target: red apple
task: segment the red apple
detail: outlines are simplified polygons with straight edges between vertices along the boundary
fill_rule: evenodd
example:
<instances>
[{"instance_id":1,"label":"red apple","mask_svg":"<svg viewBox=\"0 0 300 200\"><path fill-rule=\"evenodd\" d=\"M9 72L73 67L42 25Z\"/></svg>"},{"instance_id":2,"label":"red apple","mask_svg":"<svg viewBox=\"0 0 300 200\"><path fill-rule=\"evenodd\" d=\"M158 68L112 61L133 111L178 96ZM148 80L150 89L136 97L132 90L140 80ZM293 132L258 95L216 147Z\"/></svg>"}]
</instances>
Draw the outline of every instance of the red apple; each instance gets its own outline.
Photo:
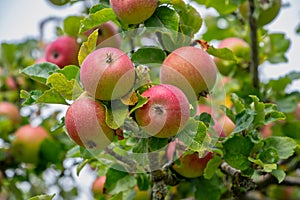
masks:
<instances>
[{"instance_id":1,"label":"red apple","mask_svg":"<svg viewBox=\"0 0 300 200\"><path fill-rule=\"evenodd\" d=\"M17 161L21 162L30 163L37 163L38 159L40 146L43 141L47 138L50 138L50 136L47 131L47 130L40 126L35 127L31 125L25 125L21 127L14 133L15 137L13 141L12 142L12 150L13 154Z\"/></svg>"},{"instance_id":2,"label":"red apple","mask_svg":"<svg viewBox=\"0 0 300 200\"><path fill-rule=\"evenodd\" d=\"M177 49L168 55L164 61L161 67L160 72L160 77L161 83L174 85L181 89L186 95L190 101L194 101L201 96L205 94L215 86L217 75L217 69L215 64L211 56L201 49L199 48L189 46L185 46Z\"/></svg>"},{"instance_id":3,"label":"red apple","mask_svg":"<svg viewBox=\"0 0 300 200\"><path fill-rule=\"evenodd\" d=\"M82 95L71 104L67 110L65 117L65 125L67 132L72 140L79 145L86 148L91 149L102 149L109 145L113 139L115 135L114 130L107 126L106 121L106 112L105 108L101 103L86 95Z\"/></svg>"},{"instance_id":4,"label":"red apple","mask_svg":"<svg viewBox=\"0 0 300 200\"><path fill-rule=\"evenodd\" d=\"M250 48L248 43L242 39L235 37L229 37L231 38L227 38L221 41L218 47L219 48L227 48L231 50L235 55L238 58L242 59L242 61L246 61L250 59L249 58ZM218 69L222 75L228 76L234 69L240 61L236 62L236 61L222 59L217 57L214 57L214 60Z\"/></svg>"},{"instance_id":5,"label":"red apple","mask_svg":"<svg viewBox=\"0 0 300 200\"><path fill-rule=\"evenodd\" d=\"M76 39L76 38L68 36L60 36L46 47L45 58L47 62L50 62L57 65L61 68L65 67L67 65L78 65L78 54L80 46Z\"/></svg>"},{"instance_id":6,"label":"red apple","mask_svg":"<svg viewBox=\"0 0 300 200\"><path fill-rule=\"evenodd\" d=\"M127 1L121 0L110 0L110 4L115 13L120 20L125 23L130 24L138 24L143 22L149 18L151 17L158 5L158 0L143 0L145 1L137 0L125 0Z\"/></svg>"},{"instance_id":7,"label":"red apple","mask_svg":"<svg viewBox=\"0 0 300 200\"><path fill-rule=\"evenodd\" d=\"M281 7L281 0L277 0L265 1L259 0L261 1L255 1L256 3L256 5L259 9L257 21L257 25L259 26L263 26L270 23L271 22L275 19L279 12ZM246 21L248 17L249 8L249 4L248 1L245 1L239 8L239 10L242 16Z\"/></svg>"},{"instance_id":8,"label":"red apple","mask_svg":"<svg viewBox=\"0 0 300 200\"><path fill-rule=\"evenodd\" d=\"M103 194L104 192L104 185L106 180L106 176L101 176L97 177L94 181L92 185L92 191L95 195L99 194Z\"/></svg>"},{"instance_id":9,"label":"red apple","mask_svg":"<svg viewBox=\"0 0 300 200\"><path fill-rule=\"evenodd\" d=\"M183 129L186 125L189 119L190 113L190 109L188 100L182 91L176 87L171 85L163 84L159 84L161 85L156 85L150 88L141 95L149 99L147 103L143 106L135 111L135 117L137 122L145 132L152 136L160 138L168 138L174 136Z\"/></svg>"},{"instance_id":10,"label":"red apple","mask_svg":"<svg viewBox=\"0 0 300 200\"><path fill-rule=\"evenodd\" d=\"M135 70L134 66L132 62L126 53L116 48L109 47L105 47L96 50L89 54L84 60L81 67L80 72L80 76L83 86L89 95L101 100L111 100L118 99L126 95L133 87L135 80Z\"/></svg>"},{"instance_id":11,"label":"red apple","mask_svg":"<svg viewBox=\"0 0 300 200\"><path fill-rule=\"evenodd\" d=\"M213 155L211 152L207 152L204 156L199 157L199 154L196 152L189 154L183 154L186 148L179 140L176 140L170 143L169 144L167 150L167 155L168 159L174 161L172 168L175 172L184 177L189 178L195 178L200 176L203 175L204 170L209 160L212 159ZM180 163L178 164L177 165L176 159L179 158ZM178 155L175 158L174 155Z\"/></svg>"},{"instance_id":12,"label":"red apple","mask_svg":"<svg viewBox=\"0 0 300 200\"><path fill-rule=\"evenodd\" d=\"M19 110L17 106L9 102L0 102L0 116L4 116L6 117L14 123L16 124L20 123L21 119L21 114L20 116Z\"/></svg>"},{"instance_id":13,"label":"red apple","mask_svg":"<svg viewBox=\"0 0 300 200\"><path fill-rule=\"evenodd\" d=\"M94 28L89 30L84 33L87 37L88 36L97 29L98 29L98 36L96 44L97 44L97 48L108 47L120 48L121 44L121 38L118 31L118 27L114 22L110 21L107 22L102 24L97 27Z\"/></svg>"}]
</instances>

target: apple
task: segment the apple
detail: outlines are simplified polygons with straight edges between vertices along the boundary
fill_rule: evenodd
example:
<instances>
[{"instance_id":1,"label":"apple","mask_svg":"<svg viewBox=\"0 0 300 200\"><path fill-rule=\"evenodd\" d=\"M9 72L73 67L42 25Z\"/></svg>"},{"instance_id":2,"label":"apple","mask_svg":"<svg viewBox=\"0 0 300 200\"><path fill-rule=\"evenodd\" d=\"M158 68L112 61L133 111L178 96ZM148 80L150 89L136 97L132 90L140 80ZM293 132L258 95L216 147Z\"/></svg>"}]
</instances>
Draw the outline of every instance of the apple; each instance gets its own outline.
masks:
<instances>
[{"instance_id":1,"label":"apple","mask_svg":"<svg viewBox=\"0 0 300 200\"><path fill-rule=\"evenodd\" d=\"M80 46L81 45L77 42L76 38L69 36L60 36L46 47L45 54L45 58L47 62L50 62L57 65L61 68L65 67L67 65L78 65L78 54Z\"/></svg>"},{"instance_id":2,"label":"apple","mask_svg":"<svg viewBox=\"0 0 300 200\"><path fill-rule=\"evenodd\" d=\"M4 116L6 117L14 123L17 124L21 122L21 116L19 110L17 106L9 102L0 102L0 116Z\"/></svg>"},{"instance_id":3,"label":"apple","mask_svg":"<svg viewBox=\"0 0 300 200\"><path fill-rule=\"evenodd\" d=\"M176 86L182 90L186 95L190 101L194 101L208 92L213 88L216 82L217 76L217 69L215 64L213 60L209 54L199 48L189 46L185 46L175 50L167 56L162 65L160 71L160 79L161 83L168 84Z\"/></svg>"},{"instance_id":4,"label":"apple","mask_svg":"<svg viewBox=\"0 0 300 200\"><path fill-rule=\"evenodd\" d=\"M150 135L155 137L162 138L168 138L174 136L179 132L186 126L189 119L190 113L190 109L188 100L182 91L176 87L171 85L164 84L160 84L151 87L141 94L143 96L148 98L148 102L140 108L135 111L135 117L138 124L142 129Z\"/></svg>"},{"instance_id":5,"label":"apple","mask_svg":"<svg viewBox=\"0 0 300 200\"><path fill-rule=\"evenodd\" d=\"M271 136L272 136L272 129L271 129L274 124L274 122L264 125L260 131L260 133L263 138L267 138Z\"/></svg>"},{"instance_id":6,"label":"apple","mask_svg":"<svg viewBox=\"0 0 300 200\"><path fill-rule=\"evenodd\" d=\"M86 91L93 97L100 100L111 100L118 99L124 96L131 91L134 85L135 79L135 69L134 65L130 59L125 52L116 48L109 47L105 47L96 50L89 54L84 60L81 67L80 72L80 78L83 86Z\"/></svg>"},{"instance_id":7,"label":"apple","mask_svg":"<svg viewBox=\"0 0 300 200\"><path fill-rule=\"evenodd\" d=\"M46 139L51 137L50 136L46 129L41 126L33 126L28 124L22 126L18 129L17 130L14 135L15 137L13 141L12 142L12 150L13 154L17 161L21 162L30 163L36 164L38 160L39 156L39 151L41 143Z\"/></svg>"},{"instance_id":8,"label":"apple","mask_svg":"<svg viewBox=\"0 0 300 200\"><path fill-rule=\"evenodd\" d=\"M281 7L281 0L272 0L268 1L256 0L255 2L257 6L259 9L259 11L257 19L257 25L259 26L263 26L270 23L271 22L275 19L279 12ZM240 5L239 10L242 16L246 21L248 17L249 8L249 4L248 1L245 1L244 3Z\"/></svg>"},{"instance_id":9,"label":"apple","mask_svg":"<svg viewBox=\"0 0 300 200\"><path fill-rule=\"evenodd\" d=\"M92 191L94 195L100 194L104 194L104 185L106 180L106 176L100 176L96 178L93 182L92 187Z\"/></svg>"},{"instance_id":10,"label":"apple","mask_svg":"<svg viewBox=\"0 0 300 200\"><path fill-rule=\"evenodd\" d=\"M213 158L213 154L212 152L208 152L203 155L205 156L199 157L199 156L198 152L194 152L189 154L184 154L184 150L186 150L186 148L182 143L181 141L177 140L170 142L167 148L167 158L170 160L174 161L172 166L171 167L176 173L184 177L189 178L194 178L202 176L205 168L209 160ZM177 158L179 159L179 163L176 162ZM174 155L178 155L175 158Z\"/></svg>"},{"instance_id":11,"label":"apple","mask_svg":"<svg viewBox=\"0 0 300 200\"><path fill-rule=\"evenodd\" d=\"M218 120L226 136L228 136L233 132L235 128L235 124L234 123L228 116L224 115L222 115Z\"/></svg>"},{"instance_id":12,"label":"apple","mask_svg":"<svg viewBox=\"0 0 300 200\"><path fill-rule=\"evenodd\" d=\"M103 149L111 143L115 136L114 130L109 127L106 123L106 110L104 106L99 102L88 96L84 93L70 105L66 112L65 117L65 125L67 132L72 140L79 145L86 148L91 149Z\"/></svg>"},{"instance_id":13,"label":"apple","mask_svg":"<svg viewBox=\"0 0 300 200\"><path fill-rule=\"evenodd\" d=\"M143 0L145 1L137 0L125 0L127 1L121 0L110 0L110 4L113 10L117 16L123 23L130 24L138 24L143 22L152 16L158 5L158 0Z\"/></svg>"},{"instance_id":14,"label":"apple","mask_svg":"<svg viewBox=\"0 0 300 200\"><path fill-rule=\"evenodd\" d=\"M250 47L248 43L242 39L240 38L235 37L231 37L225 39L220 42L218 48L227 48L231 50L239 60L240 59L242 60L240 61L227 60L216 57L214 57L214 61L219 71L222 75L228 76L240 62L243 62L249 60Z\"/></svg>"},{"instance_id":15,"label":"apple","mask_svg":"<svg viewBox=\"0 0 300 200\"><path fill-rule=\"evenodd\" d=\"M114 22L110 21L108 21L94 28L89 30L84 33L87 37L88 36L92 33L97 29L98 29L98 34L97 43L96 41L97 48L108 47L120 48L121 44L121 38L118 31L118 27Z\"/></svg>"}]
</instances>

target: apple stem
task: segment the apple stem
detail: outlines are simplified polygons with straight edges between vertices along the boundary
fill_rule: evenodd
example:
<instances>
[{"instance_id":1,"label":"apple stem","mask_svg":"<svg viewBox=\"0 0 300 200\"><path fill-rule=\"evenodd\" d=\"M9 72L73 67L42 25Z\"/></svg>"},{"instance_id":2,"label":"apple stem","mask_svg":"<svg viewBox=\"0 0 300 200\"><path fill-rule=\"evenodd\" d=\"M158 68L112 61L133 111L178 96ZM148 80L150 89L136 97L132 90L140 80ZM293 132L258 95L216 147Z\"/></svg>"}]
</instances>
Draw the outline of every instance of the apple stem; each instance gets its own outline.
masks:
<instances>
[{"instance_id":1,"label":"apple stem","mask_svg":"<svg viewBox=\"0 0 300 200\"><path fill-rule=\"evenodd\" d=\"M250 70L252 78L252 83L254 88L259 89L259 86L260 82L258 73L259 59L258 45L257 26L256 19L254 15L255 9L255 5L254 0L248 0L249 2L249 13L248 18L250 29L250 40L251 50L250 55L251 53Z\"/></svg>"}]
</instances>

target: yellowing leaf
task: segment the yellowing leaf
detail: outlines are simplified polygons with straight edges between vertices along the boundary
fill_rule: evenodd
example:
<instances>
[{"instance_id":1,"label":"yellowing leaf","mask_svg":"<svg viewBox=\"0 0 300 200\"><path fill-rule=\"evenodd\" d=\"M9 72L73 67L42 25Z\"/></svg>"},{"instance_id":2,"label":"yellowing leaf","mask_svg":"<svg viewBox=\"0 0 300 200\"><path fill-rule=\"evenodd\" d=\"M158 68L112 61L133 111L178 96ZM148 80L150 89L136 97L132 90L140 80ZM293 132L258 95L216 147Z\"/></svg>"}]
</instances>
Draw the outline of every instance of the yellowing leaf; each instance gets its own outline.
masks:
<instances>
[{"instance_id":1,"label":"yellowing leaf","mask_svg":"<svg viewBox=\"0 0 300 200\"><path fill-rule=\"evenodd\" d=\"M79 65L81 65L83 61L89 53L90 54L96 48L96 44L98 36L98 29L96 29L93 33L89 35L87 41L83 42L81 46L79 51L78 56Z\"/></svg>"}]
</instances>

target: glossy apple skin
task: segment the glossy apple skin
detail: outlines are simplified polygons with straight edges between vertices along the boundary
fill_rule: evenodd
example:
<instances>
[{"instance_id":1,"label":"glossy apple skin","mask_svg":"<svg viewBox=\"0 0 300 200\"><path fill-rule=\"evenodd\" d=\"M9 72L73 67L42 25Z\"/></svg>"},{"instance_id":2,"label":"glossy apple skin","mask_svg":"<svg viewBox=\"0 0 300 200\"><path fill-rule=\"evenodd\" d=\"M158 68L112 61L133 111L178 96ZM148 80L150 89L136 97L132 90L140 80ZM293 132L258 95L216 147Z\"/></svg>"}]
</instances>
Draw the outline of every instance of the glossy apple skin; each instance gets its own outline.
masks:
<instances>
[{"instance_id":1,"label":"glossy apple skin","mask_svg":"<svg viewBox=\"0 0 300 200\"><path fill-rule=\"evenodd\" d=\"M200 155L196 152L189 154L183 154L184 152L185 147L183 146L182 145L180 141L176 140L170 143L169 144L167 150L167 155L168 159L174 161L172 167L173 170L180 175L187 178L194 178L202 176L205 168L210 159L212 159L213 155L213 153L209 152L208 152L204 155L201 157L198 156ZM175 153L176 151L176 156L177 155L180 162L178 165L176 162L177 157L174 157Z\"/></svg>"},{"instance_id":2,"label":"glossy apple skin","mask_svg":"<svg viewBox=\"0 0 300 200\"><path fill-rule=\"evenodd\" d=\"M46 47L45 54L45 58L47 62L50 62L57 65L61 68L62 68L68 65L78 65L78 54L80 46L78 42L77 44L76 38L68 36L60 36Z\"/></svg>"},{"instance_id":3,"label":"glossy apple skin","mask_svg":"<svg viewBox=\"0 0 300 200\"><path fill-rule=\"evenodd\" d=\"M120 48L121 46L121 37L118 33L118 27L114 22L110 21L108 21L94 28L89 30L84 33L87 37L88 36L92 33L97 29L98 29L98 34L97 43L96 41L97 48L108 47Z\"/></svg>"},{"instance_id":4,"label":"glossy apple skin","mask_svg":"<svg viewBox=\"0 0 300 200\"><path fill-rule=\"evenodd\" d=\"M147 103L143 106L135 111L135 117L138 124L142 129L150 135L155 137L162 138L168 138L174 136L185 127L189 119L190 113L189 103L187 98L181 90L174 86L165 84L160 84L152 87L147 90L141 95L149 99Z\"/></svg>"},{"instance_id":5,"label":"glossy apple skin","mask_svg":"<svg viewBox=\"0 0 300 200\"><path fill-rule=\"evenodd\" d=\"M14 123L17 124L21 122L21 116L19 112L19 110L17 106L9 102L0 102L0 116L5 116Z\"/></svg>"},{"instance_id":6,"label":"glossy apple skin","mask_svg":"<svg viewBox=\"0 0 300 200\"><path fill-rule=\"evenodd\" d=\"M94 51L85 58L82 64L80 71L80 78L84 88L88 93L88 94L97 99L102 100L111 100L118 99L126 95L133 88L135 80L135 70L134 66L132 62L126 53L116 48L108 47L104 47Z\"/></svg>"},{"instance_id":7,"label":"glossy apple skin","mask_svg":"<svg viewBox=\"0 0 300 200\"><path fill-rule=\"evenodd\" d=\"M117 16L123 23L130 24L138 24L143 22L149 18L151 17L158 5L158 0L110 0L110 4L112 8Z\"/></svg>"},{"instance_id":8,"label":"glossy apple skin","mask_svg":"<svg viewBox=\"0 0 300 200\"><path fill-rule=\"evenodd\" d=\"M274 1L273 5L269 6L267 0L266 3L260 3L256 2L260 7L258 16L257 21L257 25L259 26L263 26L270 23L271 22L275 19L279 12L281 7L281 0L274 0ZM239 8L239 10L242 16L246 21L248 17L249 4L248 1L245 1Z\"/></svg>"},{"instance_id":9,"label":"glossy apple skin","mask_svg":"<svg viewBox=\"0 0 300 200\"><path fill-rule=\"evenodd\" d=\"M114 130L107 126L106 121L106 112L105 108L101 103L86 95L82 95L72 103L69 107L66 112L65 119L65 125L67 132L72 140L79 145L86 148L91 149L103 149L110 144L113 139L115 135Z\"/></svg>"},{"instance_id":10,"label":"glossy apple skin","mask_svg":"<svg viewBox=\"0 0 300 200\"><path fill-rule=\"evenodd\" d=\"M104 192L104 185L106 180L106 176L101 176L97 177L94 181L92 185L92 191L95 195L98 194L103 194Z\"/></svg>"},{"instance_id":11,"label":"glossy apple skin","mask_svg":"<svg viewBox=\"0 0 300 200\"><path fill-rule=\"evenodd\" d=\"M162 65L160 71L160 79L161 83L173 85L178 87L185 93L189 100L193 102L205 93L206 93L213 88L216 82L217 74L217 69L215 64L212 58L206 52L199 48L189 46L185 46L175 50L167 56Z\"/></svg>"},{"instance_id":12,"label":"glossy apple skin","mask_svg":"<svg viewBox=\"0 0 300 200\"><path fill-rule=\"evenodd\" d=\"M247 42L240 38L234 37L229 37L231 38L227 38L221 41L218 47L219 48L227 48L231 50L238 58L242 58L246 60L248 60L250 49L249 45ZM232 72L237 65L238 64L234 61L230 60L226 60L216 57L214 57L214 62L215 62L218 69L221 74L227 76Z\"/></svg>"},{"instance_id":13,"label":"glossy apple skin","mask_svg":"<svg viewBox=\"0 0 300 200\"><path fill-rule=\"evenodd\" d=\"M24 125L17 130L14 135L15 137L12 143L12 150L13 154L17 161L21 162L30 163L37 163L38 159L40 146L43 141L48 138L50 139L50 135L48 134L47 130L40 126L35 127L31 125Z\"/></svg>"}]
</instances>

